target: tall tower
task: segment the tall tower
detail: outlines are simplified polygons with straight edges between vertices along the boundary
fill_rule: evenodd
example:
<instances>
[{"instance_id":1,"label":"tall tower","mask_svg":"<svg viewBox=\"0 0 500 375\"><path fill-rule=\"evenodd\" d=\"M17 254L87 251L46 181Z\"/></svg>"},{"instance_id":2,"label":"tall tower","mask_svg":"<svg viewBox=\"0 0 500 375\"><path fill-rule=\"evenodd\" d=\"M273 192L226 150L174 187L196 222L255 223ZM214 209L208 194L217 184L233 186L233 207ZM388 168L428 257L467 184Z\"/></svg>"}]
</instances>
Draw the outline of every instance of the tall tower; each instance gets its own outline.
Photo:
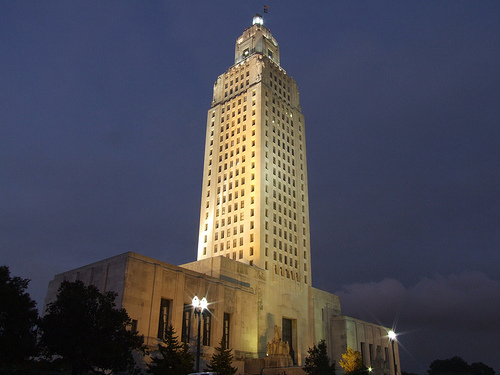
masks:
<instances>
[{"instance_id":1,"label":"tall tower","mask_svg":"<svg viewBox=\"0 0 500 375\"><path fill-rule=\"evenodd\" d=\"M261 15L256 15L251 26L237 40L235 50L235 62L214 84L212 105L208 112L199 235L198 260L219 256L223 256L267 270L274 280L281 279L294 283L311 285L309 212L304 117L301 112L298 89L295 81L281 68L278 43L263 24Z\"/></svg>"}]
</instances>

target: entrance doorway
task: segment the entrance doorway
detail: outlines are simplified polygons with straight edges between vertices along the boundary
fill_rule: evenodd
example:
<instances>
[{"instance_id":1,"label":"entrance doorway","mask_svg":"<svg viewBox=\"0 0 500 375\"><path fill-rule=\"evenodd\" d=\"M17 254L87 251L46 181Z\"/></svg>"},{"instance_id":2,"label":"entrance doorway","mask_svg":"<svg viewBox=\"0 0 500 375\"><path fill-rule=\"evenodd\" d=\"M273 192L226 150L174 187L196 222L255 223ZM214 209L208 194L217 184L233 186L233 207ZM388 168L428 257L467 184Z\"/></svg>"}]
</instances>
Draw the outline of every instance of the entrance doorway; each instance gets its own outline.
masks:
<instances>
[{"instance_id":1,"label":"entrance doorway","mask_svg":"<svg viewBox=\"0 0 500 375\"><path fill-rule=\"evenodd\" d=\"M294 346L293 341L294 343L293 326L293 321L292 319L282 318L282 338L284 342L288 342L290 352L289 353L294 365L296 365Z\"/></svg>"}]
</instances>

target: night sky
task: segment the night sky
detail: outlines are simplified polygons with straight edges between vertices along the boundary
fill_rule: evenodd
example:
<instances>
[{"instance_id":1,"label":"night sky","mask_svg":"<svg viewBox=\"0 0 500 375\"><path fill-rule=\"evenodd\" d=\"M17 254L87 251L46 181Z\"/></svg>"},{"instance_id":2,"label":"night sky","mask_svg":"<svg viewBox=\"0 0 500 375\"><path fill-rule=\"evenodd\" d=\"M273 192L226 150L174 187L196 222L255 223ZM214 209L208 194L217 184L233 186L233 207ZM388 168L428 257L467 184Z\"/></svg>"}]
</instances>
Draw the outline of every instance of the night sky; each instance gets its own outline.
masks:
<instances>
[{"instance_id":1,"label":"night sky","mask_svg":"<svg viewBox=\"0 0 500 375\"><path fill-rule=\"evenodd\" d=\"M402 370L424 374L432 360L461 356L469 363L482 361L499 372L500 298L500 1L343 1L320 2L272 1L264 22L280 45L281 65L298 83L306 126L311 225L312 285L340 295L344 314L395 327L401 347ZM0 3L0 264L8 264L13 274L32 279L29 290L41 311L47 286L53 275L131 250L176 265L196 260L206 120L215 79L234 63L234 44L257 12L262 12L262 2L210 1L4 1Z\"/></svg>"}]
</instances>

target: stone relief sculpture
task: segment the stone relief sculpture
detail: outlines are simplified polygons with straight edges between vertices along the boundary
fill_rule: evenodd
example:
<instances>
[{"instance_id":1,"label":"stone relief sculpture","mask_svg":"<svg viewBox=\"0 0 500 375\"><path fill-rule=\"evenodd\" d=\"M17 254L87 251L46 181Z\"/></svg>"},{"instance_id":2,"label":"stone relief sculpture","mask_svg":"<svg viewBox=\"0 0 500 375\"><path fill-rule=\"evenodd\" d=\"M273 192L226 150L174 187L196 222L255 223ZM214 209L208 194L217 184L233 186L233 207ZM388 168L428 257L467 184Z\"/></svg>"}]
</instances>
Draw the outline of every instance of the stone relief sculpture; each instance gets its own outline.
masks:
<instances>
[{"instance_id":1,"label":"stone relief sculpture","mask_svg":"<svg viewBox=\"0 0 500 375\"><path fill-rule=\"evenodd\" d=\"M271 341L267 343L267 352L268 356L283 355L289 355L290 352L289 343L282 340L281 329L279 326L275 325L274 328L274 337Z\"/></svg>"}]
</instances>

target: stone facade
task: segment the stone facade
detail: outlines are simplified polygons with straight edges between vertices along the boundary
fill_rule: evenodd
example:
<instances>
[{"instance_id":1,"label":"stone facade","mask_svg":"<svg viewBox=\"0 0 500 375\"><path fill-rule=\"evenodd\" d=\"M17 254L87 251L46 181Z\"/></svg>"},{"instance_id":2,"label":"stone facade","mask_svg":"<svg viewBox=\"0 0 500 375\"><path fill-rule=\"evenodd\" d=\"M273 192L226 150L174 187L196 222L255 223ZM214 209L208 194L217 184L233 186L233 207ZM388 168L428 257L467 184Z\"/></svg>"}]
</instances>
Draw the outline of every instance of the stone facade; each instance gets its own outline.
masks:
<instances>
[{"instance_id":1,"label":"stone facade","mask_svg":"<svg viewBox=\"0 0 500 375\"><path fill-rule=\"evenodd\" d=\"M113 291L117 293L117 306L125 308L139 333L144 335L146 344L153 349L160 343L159 330L162 320L162 301L168 301L167 324L172 324L181 338L186 325L183 321L187 307L187 340L194 350L197 337L196 320L190 305L194 296L205 296L209 302L210 325L207 331L202 331L202 336L209 336L202 346L202 365L208 361L224 334L224 319L229 317L229 343L234 352L236 365L240 374L258 374L265 368L267 373L283 371L288 368L287 373L291 375L293 366L303 366L308 347L326 339L329 356L338 362L348 345L363 353L365 363L375 369L377 361L383 360L377 368L382 368L381 374L392 374L393 364L392 350L387 336L388 328L342 316L338 296L310 287L299 290L282 292L280 287L267 280L268 273L255 267L223 257L212 258L179 266L156 260L136 253L129 252L56 275L49 285L44 307L55 300L60 282L80 280L89 285L95 285L102 291ZM283 341L283 318L291 320L291 343ZM396 360L399 368L399 359L396 342ZM293 348L293 357L285 352Z\"/></svg>"},{"instance_id":2,"label":"stone facade","mask_svg":"<svg viewBox=\"0 0 500 375\"><path fill-rule=\"evenodd\" d=\"M208 314L203 318L202 341L202 370L221 340L225 340L233 351L239 374L300 374L308 349L322 340L326 340L329 356L338 363L348 346L363 353L365 365L375 367L379 375L394 373L394 362L399 369L399 359L397 349L395 361L387 338L388 328L341 316L339 297L311 286L309 213L304 118L301 112L298 89L294 80L280 66L279 47L269 30L263 26L261 16L238 38L235 49L235 64L216 80L212 105L208 113L197 261L178 266L129 252L58 275L50 282L45 305L55 300L58 287L62 281L80 280L101 290L118 292L117 305L126 309L133 322L133 328L145 337L145 344L154 349L160 343L166 326L172 324L181 340L190 344L193 349L197 340L197 319L191 305L193 296L204 297L209 301Z\"/></svg>"},{"instance_id":3,"label":"stone facade","mask_svg":"<svg viewBox=\"0 0 500 375\"><path fill-rule=\"evenodd\" d=\"M330 346L332 357L337 359L337 363L341 356L341 354L346 352L348 346L361 353L364 362L367 367L371 367L374 375L385 375L394 374L394 365L396 365L396 369L400 369L398 345L396 341L394 345L395 358L392 348L392 343L388 335L390 329L385 327L350 317L344 316L337 316L331 319L330 333L331 335Z\"/></svg>"}]
</instances>

